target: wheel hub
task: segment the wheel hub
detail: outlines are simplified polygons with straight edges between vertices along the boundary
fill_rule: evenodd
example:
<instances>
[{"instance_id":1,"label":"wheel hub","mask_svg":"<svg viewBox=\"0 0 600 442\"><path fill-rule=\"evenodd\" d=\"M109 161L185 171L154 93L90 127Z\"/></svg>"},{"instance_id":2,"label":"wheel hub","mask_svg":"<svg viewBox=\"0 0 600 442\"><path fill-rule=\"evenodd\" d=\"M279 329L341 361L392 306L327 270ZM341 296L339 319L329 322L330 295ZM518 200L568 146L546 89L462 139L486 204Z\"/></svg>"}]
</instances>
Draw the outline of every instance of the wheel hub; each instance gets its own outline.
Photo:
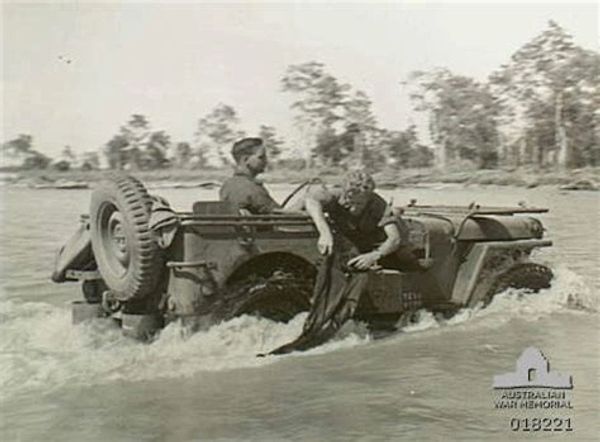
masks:
<instances>
[{"instance_id":1,"label":"wheel hub","mask_svg":"<svg viewBox=\"0 0 600 442\"><path fill-rule=\"evenodd\" d=\"M130 254L126 232L125 220L121 212L115 206L105 207L104 220L101 227L102 231L104 253L110 266L116 274L122 275L126 274L130 264Z\"/></svg>"},{"instance_id":2,"label":"wheel hub","mask_svg":"<svg viewBox=\"0 0 600 442\"><path fill-rule=\"evenodd\" d=\"M129 254L127 244L127 240L123 226L123 218L120 212L116 211L111 215L109 222L109 226L108 226L110 238L110 243L112 247L112 251L119 262L124 266L128 264L129 258Z\"/></svg>"}]
</instances>

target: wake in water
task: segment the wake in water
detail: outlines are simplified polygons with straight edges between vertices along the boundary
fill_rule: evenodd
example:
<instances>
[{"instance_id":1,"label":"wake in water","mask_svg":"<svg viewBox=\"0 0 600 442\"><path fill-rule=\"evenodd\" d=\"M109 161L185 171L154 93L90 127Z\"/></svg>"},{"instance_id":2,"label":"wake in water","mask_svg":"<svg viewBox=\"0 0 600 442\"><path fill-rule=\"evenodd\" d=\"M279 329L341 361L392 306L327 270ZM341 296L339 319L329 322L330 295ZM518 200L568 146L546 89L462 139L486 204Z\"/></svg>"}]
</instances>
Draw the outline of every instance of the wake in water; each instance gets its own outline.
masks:
<instances>
[{"instance_id":1,"label":"wake in water","mask_svg":"<svg viewBox=\"0 0 600 442\"><path fill-rule=\"evenodd\" d=\"M591 313L596 313L600 311L600 300L586 284L582 278L564 265L553 270L555 275L550 288L541 290L537 293L529 293L523 289L509 289L494 296L492 302L484 308L480 305L474 308L464 308L448 320L424 310L419 311L416 323L407 326L402 329L403 332L412 332L445 326L457 325L470 321L485 320L495 326L516 318L530 321L534 321L558 311L583 311Z\"/></svg>"},{"instance_id":2,"label":"wake in water","mask_svg":"<svg viewBox=\"0 0 600 442\"><path fill-rule=\"evenodd\" d=\"M256 354L275 348L300 335L306 314L299 315L287 324L276 323L269 320L245 316L237 318L204 331L190 334L176 322L165 328L151 344L142 344L122 336L121 330L109 320L100 320L75 326L71 324L70 310L42 303L20 303L8 301L0 304L0 386L5 397L32 389L55 390L67 385L86 385L108 383L120 380L131 381L188 377L203 371L216 371L272 364L283 357L256 358ZM401 332L409 333L466 323L475 327L488 323L495 326L515 318L535 320L555 312L581 308L598 313L598 300L578 275L565 268L558 268L552 287L537 294L525 295L523 291L509 290L496 296L487 308L464 309L450 319L436 318L431 312L419 311L417 322L403 328ZM344 326L333 341L307 352L289 355L284 358L326 353L367 343L370 339L364 324L350 322Z\"/></svg>"},{"instance_id":3,"label":"wake in water","mask_svg":"<svg viewBox=\"0 0 600 442\"><path fill-rule=\"evenodd\" d=\"M41 388L45 390L58 389L66 385L84 385L108 383L120 380L137 381L164 378L189 377L203 371L217 371L271 364L276 361L275 357L257 358L256 355L288 342L301 332L306 314L300 314L287 324L248 316L242 316L200 332L190 333L177 323L169 324L151 344L143 344L123 336L120 329L109 318L76 325L71 324L70 310L40 303L21 304L10 301L0 304L0 332L3 337L0 341L0 388L6 396L26 390ZM360 324L348 324L341 331L336 340L305 354L315 354L353 346L368 340L366 328Z\"/></svg>"}]
</instances>

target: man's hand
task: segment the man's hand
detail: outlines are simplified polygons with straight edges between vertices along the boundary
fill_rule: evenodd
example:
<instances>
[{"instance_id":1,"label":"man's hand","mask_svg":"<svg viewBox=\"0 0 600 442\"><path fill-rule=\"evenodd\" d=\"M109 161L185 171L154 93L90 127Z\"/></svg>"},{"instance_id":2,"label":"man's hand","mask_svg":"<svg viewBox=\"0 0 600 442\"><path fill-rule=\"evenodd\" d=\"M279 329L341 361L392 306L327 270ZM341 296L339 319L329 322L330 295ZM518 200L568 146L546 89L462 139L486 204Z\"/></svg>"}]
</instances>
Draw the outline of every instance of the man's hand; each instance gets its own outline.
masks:
<instances>
[{"instance_id":1,"label":"man's hand","mask_svg":"<svg viewBox=\"0 0 600 442\"><path fill-rule=\"evenodd\" d=\"M377 261L381 258L381 253L377 251L373 251L371 252L359 255L349 260L346 264L350 267L353 267L359 270L367 270L376 265Z\"/></svg>"},{"instance_id":2,"label":"man's hand","mask_svg":"<svg viewBox=\"0 0 600 442\"><path fill-rule=\"evenodd\" d=\"M319 252L323 255L328 255L332 253L333 247L333 237L331 232L323 232L319 237L317 245Z\"/></svg>"}]
</instances>

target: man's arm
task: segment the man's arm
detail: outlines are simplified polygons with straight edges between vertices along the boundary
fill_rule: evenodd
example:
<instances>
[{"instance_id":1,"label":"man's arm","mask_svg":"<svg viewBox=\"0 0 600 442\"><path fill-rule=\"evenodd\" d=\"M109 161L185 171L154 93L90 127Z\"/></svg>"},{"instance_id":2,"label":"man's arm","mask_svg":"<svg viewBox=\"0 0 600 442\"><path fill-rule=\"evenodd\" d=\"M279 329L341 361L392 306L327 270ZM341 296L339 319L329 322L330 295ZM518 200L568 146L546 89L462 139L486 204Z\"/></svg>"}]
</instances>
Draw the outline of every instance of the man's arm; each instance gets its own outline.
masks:
<instances>
[{"instance_id":1,"label":"man's arm","mask_svg":"<svg viewBox=\"0 0 600 442\"><path fill-rule=\"evenodd\" d=\"M252 212L258 214L267 214L272 213L279 208L279 204L275 201L267 190L262 185L257 188L251 189L246 189L249 207Z\"/></svg>"},{"instance_id":2,"label":"man's arm","mask_svg":"<svg viewBox=\"0 0 600 442\"><path fill-rule=\"evenodd\" d=\"M395 223L391 223L384 226L384 231L387 236L386 240L376 249L376 252L380 253L381 257L386 256L396 251L400 247L401 243L401 236L398 228Z\"/></svg>"},{"instance_id":3,"label":"man's arm","mask_svg":"<svg viewBox=\"0 0 600 442\"><path fill-rule=\"evenodd\" d=\"M329 255L333 249L333 236L330 228L325 218L322 205L320 201L308 195L305 202L305 207L307 212L312 218L319 233L319 237L317 245L320 253L324 255Z\"/></svg>"},{"instance_id":4,"label":"man's arm","mask_svg":"<svg viewBox=\"0 0 600 442\"><path fill-rule=\"evenodd\" d=\"M319 233L319 237L317 245L320 253L328 256L333 250L333 236L330 227L325 218L323 207L325 204L335 198L335 195L328 191L326 189L323 185L316 185L307 190L306 196L304 202L304 207L306 211L311 217Z\"/></svg>"},{"instance_id":5,"label":"man's arm","mask_svg":"<svg viewBox=\"0 0 600 442\"><path fill-rule=\"evenodd\" d=\"M387 255L392 253L398 249L401 243L400 233L395 223L390 223L383 226L386 237L385 241L374 250L357 256L348 261L348 265L356 268L360 270L367 270L376 264L378 260Z\"/></svg>"}]
</instances>

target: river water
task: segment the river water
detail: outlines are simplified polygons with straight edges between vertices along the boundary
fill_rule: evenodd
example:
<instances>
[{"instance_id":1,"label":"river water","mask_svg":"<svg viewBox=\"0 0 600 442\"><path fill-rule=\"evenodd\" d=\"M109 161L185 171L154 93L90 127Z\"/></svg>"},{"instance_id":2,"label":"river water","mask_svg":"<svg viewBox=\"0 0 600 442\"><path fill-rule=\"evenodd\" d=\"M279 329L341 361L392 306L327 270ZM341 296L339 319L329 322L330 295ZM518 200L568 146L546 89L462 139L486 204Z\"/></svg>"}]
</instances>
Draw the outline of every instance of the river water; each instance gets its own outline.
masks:
<instances>
[{"instance_id":1,"label":"river water","mask_svg":"<svg viewBox=\"0 0 600 442\"><path fill-rule=\"evenodd\" d=\"M361 324L348 324L336 340L304 354L258 359L253 355L287 342L300 332L303 316L283 325L246 316L191 336L171 325L152 344L140 344L122 337L120 331L104 321L74 327L70 322L69 302L80 297L78 285L50 283L54 252L77 226L79 215L88 210L90 190L1 189L0 400L0 440L57 441L328 440L479 440L536 439L598 440L600 416L600 329L599 325L600 261L600 194L591 192L567 193L553 189L469 188L445 187L381 191L399 206L416 197L420 203L514 205L520 200L552 210L541 218L556 246L540 251L536 258L552 267L556 276L551 289L524 297L518 292L503 293L486 309L467 309L446 322L421 311L418 323L384 340L371 340ZM528 432L511 430L511 418L547 416L550 410L500 410L493 407L498 394L492 388L493 376L514 370L517 358L529 345L541 349L555 371L572 375L574 388L570 393L572 409L554 410L552 415L570 419L574 431ZM216 198L216 190L159 189L152 191L165 197L179 210L189 210L193 200ZM291 189L288 185L270 188L279 200Z\"/></svg>"}]
</instances>

